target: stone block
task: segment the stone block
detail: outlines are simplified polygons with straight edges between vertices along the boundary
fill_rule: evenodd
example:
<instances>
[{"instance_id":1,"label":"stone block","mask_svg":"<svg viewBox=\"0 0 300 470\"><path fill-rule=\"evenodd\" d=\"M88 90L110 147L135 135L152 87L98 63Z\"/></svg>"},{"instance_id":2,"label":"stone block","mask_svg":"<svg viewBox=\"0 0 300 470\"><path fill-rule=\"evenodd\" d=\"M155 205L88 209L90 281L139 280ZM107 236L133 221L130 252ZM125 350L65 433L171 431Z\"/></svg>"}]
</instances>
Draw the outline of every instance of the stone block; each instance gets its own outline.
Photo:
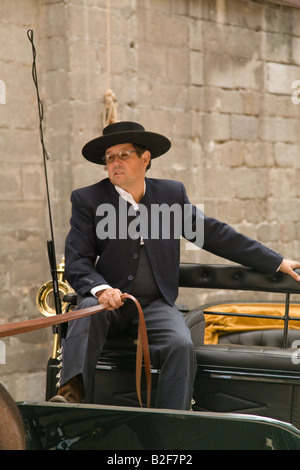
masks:
<instances>
[{"instance_id":1,"label":"stone block","mask_svg":"<svg viewBox=\"0 0 300 470\"><path fill-rule=\"evenodd\" d=\"M217 215L216 213L218 219L227 223L231 225L234 224L241 224L244 219L244 205L243 201L229 199L224 201L220 200L217 204Z\"/></svg>"},{"instance_id":2,"label":"stone block","mask_svg":"<svg viewBox=\"0 0 300 470\"><path fill-rule=\"evenodd\" d=\"M203 6L201 1L200 3L198 0L190 0L189 5L189 16L193 18L202 18L202 10Z\"/></svg>"},{"instance_id":3,"label":"stone block","mask_svg":"<svg viewBox=\"0 0 300 470\"><path fill-rule=\"evenodd\" d=\"M232 183L233 185L232 170L230 169L224 169L220 170L212 169L202 169L206 197L213 198L224 198L231 197L233 192Z\"/></svg>"},{"instance_id":4,"label":"stone block","mask_svg":"<svg viewBox=\"0 0 300 470\"><path fill-rule=\"evenodd\" d=\"M257 233L256 226L254 226L246 221L241 222L243 223L238 224L234 224L233 226L237 232L241 233L253 239L257 239Z\"/></svg>"},{"instance_id":5,"label":"stone block","mask_svg":"<svg viewBox=\"0 0 300 470\"><path fill-rule=\"evenodd\" d=\"M141 8L146 9L157 11L162 11L168 13L170 13L171 6L172 0L167 0L163 2L159 0L140 0L140 4ZM129 0L124 0L127 1Z\"/></svg>"},{"instance_id":6,"label":"stone block","mask_svg":"<svg viewBox=\"0 0 300 470\"><path fill-rule=\"evenodd\" d=\"M289 34L293 31L294 25L293 16L297 10L293 8L284 8L284 22L283 19L282 10L275 5L275 7L269 8L265 8L262 13L263 17L262 29L265 31L269 31L274 33Z\"/></svg>"},{"instance_id":7,"label":"stone block","mask_svg":"<svg viewBox=\"0 0 300 470\"><path fill-rule=\"evenodd\" d=\"M190 72L191 80L191 84L194 85L203 85L204 83L203 70L203 53L195 51L191 51L190 56L190 66L191 70Z\"/></svg>"},{"instance_id":8,"label":"stone block","mask_svg":"<svg viewBox=\"0 0 300 470\"><path fill-rule=\"evenodd\" d=\"M45 211L46 207L44 201L35 201L16 199L8 199L6 200L1 198L0 204L1 214L1 229L15 229L17 228L39 230L44 226L45 218Z\"/></svg>"},{"instance_id":9,"label":"stone block","mask_svg":"<svg viewBox=\"0 0 300 470\"><path fill-rule=\"evenodd\" d=\"M23 198L30 199L35 199L44 200L45 196L45 180L44 169L42 165L43 164L31 165L24 165L22 168L22 183L21 185Z\"/></svg>"},{"instance_id":10,"label":"stone block","mask_svg":"<svg viewBox=\"0 0 300 470\"><path fill-rule=\"evenodd\" d=\"M189 16L189 6L186 0L177 0L176 2L172 2L170 3L171 9L171 13L180 15Z\"/></svg>"},{"instance_id":11,"label":"stone block","mask_svg":"<svg viewBox=\"0 0 300 470\"><path fill-rule=\"evenodd\" d=\"M292 98L293 98L292 93L296 92L297 94L297 89L291 89L290 94L284 95L275 94L267 93L263 95L261 103L262 104L261 111L262 112L258 114L272 117L276 117L293 118L299 119L299 113L300 109L299 105L293 103Z\"/></svg>"},{"instance_id":12,"label":"stone block","mask_svg":"<svg viewBox=\"0 0 300 470\"><path fill-rule=\"evenodd\" d=\"M203 21L195 18L191 18L189 22L189 47L191 50L200 51L203 49Z\"/></svg>"},{"instance_id":13,"label":"stone block","mask_svg":"<svg viewBox=\"0 0 300 470\"><path fill-rule=\"evenodd\" d=\"M190 113L189 128L188 132L189 136L189 137L195 144L199 144L199 141L203 138L203 124L202 113L201 113L194 111Z\"/></svg>"},{"instance_id":14,"label":"stone block","mask_svg":"<svg viewBox=\"0 0 300 470\"><path fill-rule=\"evenodd\" d=\"M222 141L230 139L230 117L226 114L222 114L212 113L210 114L205 114L203 117L203 139L207 140Z\"/></svg>"},{"instance_id":15,"label":"stone block","mask_svg":"<svg viewBox=\"0 0 300 470\"><path fill-rule=\"evenodd\" d=\"M34 130L24 129L15 129L1 128L0 126L0 148L2 149L0 152L0 162L11 165L15 164L18 165L21 159L24 164L29 163L35 163L41 161L42 157L42 152L39 144L38 129Z\"/></svg>"},{"instance_id":16,"label":"stone block","mask_svg":"<svg viewBox=\"0 0 300 470\"><path fill-rule=\"evenodd\" d=\"M226 113L232 113L243 114L244 110L244 99L242 93L238 90L221 90L221 92L219 102L219 107L221 112Z\"/></svg>"},{"instance_id":17,"label":"stone block","mask_svg":"<svg viewBox=\"0 0 300 470\"><path fill-rule=\"evenodd\" d=\"M231 137L235 140L252 141L256 140L258 135L258 119L255 117L236 114L231 114Z\"/></svg>"},{"instance_id":18,"label":"stone block","mask_svg":"<svg viewBox=\"0 0 300 470\"><path fill-rule=\"evenodd\" d=\"M41 330L38 333L41 340L43 337L45 342L46 336L49 342L49 347L37 347L38 343L34 345L34 353L36 356L36 360L33 360L33 353L32 348L33 342L28 341L24 342L19 340L19 337L11 337L6 340L6 350L7 362L5 368L6 373L35 372L39 371L42 363L46 367L49 357L51 336L49 336L49 332ZM30 339L38 332L33 332L29 333L25 333L24 336L28 335Z\"/></svg>"},{"instance_id":19,"label":"stone block","mask_svg":"<svg viewBox=\"0 0 300 470\"><path fill-rule=\"evenodd\" d=\"M262 223L258 225L257 232L258 237L259 241L263 243L267 243L271 241L275 241L279 239L280 237L280 225L278 222L274 222L270 223L262 222Z\"/></svg>"},{"instance_id":20,"label":"stone block","mask_svg":"<svg viewBox=\"0 0 300 470\"><path fill-rule=\"evenodd\" d=\"M271 142L283 142L296 144L300 142L300 125L299 120L295 119L284 118L278 117L261 117L259 125L259 137L263 140Z\"/></svg>"},{"instance_id":21,"label":"stone block","mask_svg":"<svg viewBox=\"0 0 300 470\"><path fill-rule=\"evenodd\" d=\"M268 203L269 205L268 210L269 220L278 220L284 223L291 221L297 222L299 220L300 214L299 202L298 198L286 197L284 198L274 198L270 199Z\"/></svg>"},{"instance_id":22,"label":"stone block","mask_svg":"<svg viewBox=\"0 0 300 470\"><path fill-rule=\"evenodd\" d=\"M274 147L272 143L264 142L246 142L245 144L246 150L244 156L244 161L246 166L251 168L252 167L266 167L271 168L274 164L275 160L274 159Z\"/></svg>"},{"instance_id":23,"label":"stone block","mask_svg":"<svg viewBox=\"0 0 300 470\"><path fill-rule=\"evenodd\" d=\"M292 41L292 36L275 32L262 32L262 55L263 59L267 62L289 63L291 55Z\"/></svg>"},{"instance_id":24,"label":"stone block","mask_svg":"<svg viewBox=\"0 0 300 470\"><path fill-rule=\"evenodd\" d=\"M0 164L1 179L1 183L0 196L2 200L19 200L22 196L21 172L21 168L17 166L10 165L6 163Z\"/></svg>"},{"instance_id":25,"label":"stone block","mask_svg":"<svg viewBox=\"0 0 300 470\"><path fill-rule=\"evenodd\" d=\"M167 15L163 12L153 9L146 11L142 27L144 28L146 42L157 46L182 47L186 47L188 43L188 24L186 16L172 15ZM165 34L167 30L169 34Z\"/></svg>"},{"instance_id":26,"label":"stone block","mask_svg":"<svg viewBox=\"0 0 300 470\"><path fill-rule=\"evenodd\" d=\"M230 140L219 144L215 147L213 151L213 155L214 161L218 168L220 166L231 167L239 167L243 165L245 157L245 153L247 153L246 145L242 142Z\"/></svg>"},{"instance_id":27,"label":"stone block","mask_svg":"<svg viewBox=\"0 0 300 470\"><path fill-rule=\"evenodd\" d=\"M46 371L42 369L41 371L33 373L31 371L27 372L22 371L17 374L11 374L4 376L4 380L3 382L7 387L14 399L18 402L24 401L35 402L43 402L45 399L45 397ZM46 364L46 361L43 357L43 364Z\"/></svg>"},{"instance_id":28,"label":"stone block","mask_svg":"<svg viewBox=\"0 0 300 470\"><path fill-rule=\"evenodd\" d=\"M257 5L258 4L246 2L243 5L242 10L239 8L241 7L240 0L231 0L226 2L226 20L228 24L241 27L257 32L261 31L263 29L264 21L264 9L258 8Z\"/></svg>"},{"instance_id":29,"label":"stone block","mask_svg":"<svg viewBox=\"0 0 300 470\"><path fill-rule=\"evenodd\" d=\"M255 198L251 199L242 200L244 209L244 215L245 219L248 223L256 225L261 223L263 221L272 221L275 219L269 217L269 212L268 201L262 198L256 199Z\"/></svg>"},{"instance_id":30,"label":"stone block","mask_svg":"<svg viewBox=\"0 0 300 470\"><path fill-rule=\"evenodd\" d=\"M65 37L61 36L53 36L50 40L45 42L45 61L44 66L46 71L50 71L58 69L59 70L69 70L70 59L69 57L67 44L68 42Z\"/></svg>"},{"instance_id":31,"label":"stone block","mask_svg":"<svg viewBox=\"0 0 300 470\"><path fill-rule=\"evenodd\" d=\"M167 84L159 82L155 82L151 87L151 91L147 92L146 88L144 92L138 95L142 98L144 105L147 98L148 93L151 97L151 104L159 103L160 106L175 110L185 110L186 106L187 96L188 92L186 86L183 84L171 83Z\"/></svg>"},{"instance_id":32,"label":"stone block","mask_svg":"<svg viewBox=\"0 0 300 470\"><path fill-rule=\"evenodd\" d=\"M1 24L0 47L1 53L1 60L5 61L6 63L11 62L12 58L14 63L20 64L24 64L28 63L31 59L31 51L30 44L27 38L26 31L26 26L18 24L14 24L6 21L2 21ZM7 13L0 17L5 19Z\"/></svg>"},{"instance_id":33,"label":"stone block","mask_svg":"<svg viewBox=\"0 0 300 470\"><path fill-rule=\"evenodd\" d=\"M281 167L300 168L300 157L299 159L300 151L300 144L287 144L283 142L277 142L274 147L275 151L275 161L277 165Z\"/></svg>"},{"instance_id":34,"label":"stone block","mask_svg":"<svg viewBox=\"0 0 300 470\"><path fill-rule=\"evenodd\" d=\"M219 54L228 58L243 57L250 59L250 60L255 57L259 57L260 45L260 36L252 29L224 24L206 21L203 26L204 46L206 51L213 54Z\"/></svg>"},{"instance_id":35,"label":"stone block","mask_svg":"<svg viewBox=\"0 0 300 470\"><path fill-rule=\"evenodd\" d=\"M5 23L18 26L24 27L31 27L38 24L40 17L40 9L38 4L33 0L31 0L24 2L23 1L13 2L10 0L1 0L0 5L0 18L5 19Z\"/></svg>"},{"instance_id":36,"label":"stone block","mask_svg":"<svg viewBox=\"0 0 300 470\"><path fill-rule=\"evenodd\" d=\"M45 87L47 91L47 106L52 103L56 103L58 101L62 100L66 101L69 97L69 72L66 70L55 70L50 71L46 74L44 79ZM47 113L48 107L45 110Z\"/></svg>"},{"instance_id":37,"label":"stone block","mask_svg":"<svg viewBox=\"0 0 300 470\"><path fill-rule=\"evenodd\" d=\"M168 70L167 66L168 56L168 52L167 48L149 45L143 43L139 45L139 54L138 58L139 74L140 79L153 79L158 77L162 80L166 80L168 76Z\"/></svg>"},{"instance_id":38,"label":"stone block","mask_svg":"<svg viewBox=\"0 0 300 470\"><path fill-rule=\"evenodd\" d=\"M294 169L274 168L269 170L269 192L270 196L274 195L272 196L279 198L293 198L297 196L298 187L297 180L297 173Z\"/></svg>"},{"instance_id":39,"label":"stone block","mask_svg":"<svg viewBox=\"0 0 300 470\"><path fill-rule=\"evenodd\" d=\"M246 57L225 56L218 54L205 54L204 59L204 68L205 84L218 87L231 89L236 88L259 90L263 89L264 77L264 69L263 62L254 58L250 59Z\"/></svg>"},{"instance_id":40,"label":"stone block","mask_svg":"<svg viewBox=\"0 0 300 470\"><path fill-rule=\"evenodd\" d=\"M57 2L53 4L46 5L44 10L46 18L47 27L45 33L45 38L51 38L54 36L59 36L63 37L68 29L68 25L71 19L69 13L71 8L62 2ZM75 9L74 5L71 11ZM79 32L80 30L83 28L79 28Z\"/></svg>"},{"instance_id":41,"label":"stone block","mask_svg":"<svg viewBox=\"0 0 300 470\"><path fill-rule=\"evenodd\" d=\"M266 82L267 90L272 93L292 95L292 85L293 81L299 79L299 70L298 66L281 63L270 62L266 64L266 76L267 84Z\"/></svg>"},{"instance_id":42,"label":"stone block","mask_svg":"<svg viewBox=\"0 0 300 470\"><path fill-rule=\"evenodd\" d=\"M241 199L252 198L266 198L268 194L268 174L267 170L263 169L252 169L250 172L249 169L237 169L239 168L233 170L232 175L234 191L236 197Z\"/></svg>"},{"instance_id":43,"label":"stone block","mask_svg":"<svg viewBox=\"0 0 300 470\"><path fill-rule=\"evenodd\" d=\"M187 86L190 82L189 65L189 57L185 49L179 50L175 48L169 48L167 56L167 69L168 83L166 89L170 83L179 84ZM197 76L199 81L199 76L201 76L201 62L198 62L194 65L198 68L194 71Z\"/></svg>"},{"instance_id":44,"label":"stone block","mask_svg":"<svg viewBox=\"0 0 300 470\"><path fill-rule=\"evenodd\" d=\"M292 37L292 45L291 47L292 59L295 64L300 65L300 38L296 37Z\"/></svg>"},{"instance_id":45,"label":"stone block","mask_svg":"<svg viewBox=\"0 0 300 470\"><path fill-rule=\"evenodd\" d=\"M243 102L243 111L242 113L246 115L253 115L258 116L262 113L264 112L263 105L263 99L264 97L262 92L260 91L248 90L243 90L240 92Z\"/></svg>"},{"instance_id":46,"label":"stone block","mask_svg":"<svg viewBox=\"0 0 300 470\"><path fill-rule=\"evenodd\" d=\"M281 239L283 243L291 243L295 240L296 234L296 230L295 223L293 222L284 222L286 223L280 225L280 241Z\"/></svg>"}]
</instances>

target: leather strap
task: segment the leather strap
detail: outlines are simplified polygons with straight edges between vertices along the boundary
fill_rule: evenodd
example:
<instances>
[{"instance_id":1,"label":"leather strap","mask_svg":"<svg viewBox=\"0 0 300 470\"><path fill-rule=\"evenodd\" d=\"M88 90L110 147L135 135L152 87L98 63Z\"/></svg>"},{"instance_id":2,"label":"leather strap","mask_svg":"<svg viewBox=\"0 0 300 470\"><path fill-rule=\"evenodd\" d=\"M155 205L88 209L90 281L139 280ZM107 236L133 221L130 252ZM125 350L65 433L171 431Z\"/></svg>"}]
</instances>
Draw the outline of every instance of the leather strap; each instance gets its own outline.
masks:
<instances>
[{"instance_id":1,"label":"leather strap","mask_svg":"<svg viewBox=\"0 0 300 470\"><path fill-rule=\"evenodd\" d=\"M140 405L142 408L141 389L141 378L143 359L144 359L147 389L147 407L150 408L151 394L151 372L150 357L148 339L146 325L143 312L140 304L137 299L129 294L124 294L124 298L128 298L135 302L139 314L139 318L138 337L137 341L136 364L136 388Z\"/></svg>"},{"instance_id":2,"label":"leather strap","mask_svg":"<svg viewBox=\"0 0 300 470\"><path fill-rule=\"evenodd\" d=\"M99 304L97 306L65 313L60 315L54 315L50 317L41 318L24 321L16 322L0 325L0 338L24 333L67 322L107 310L109 304ZM141 380L143 360L144 359L145 370L147 389L147 407L150 407L151 397L151 372L149 346L145 321L143 312L140 304L135 297L129 294L122 294L122 300L129 299L133 301L138 309L139 317L138 336L136 358L136 387L139 403L142 408L141 389Z\"/></svg>"}]
</instances>

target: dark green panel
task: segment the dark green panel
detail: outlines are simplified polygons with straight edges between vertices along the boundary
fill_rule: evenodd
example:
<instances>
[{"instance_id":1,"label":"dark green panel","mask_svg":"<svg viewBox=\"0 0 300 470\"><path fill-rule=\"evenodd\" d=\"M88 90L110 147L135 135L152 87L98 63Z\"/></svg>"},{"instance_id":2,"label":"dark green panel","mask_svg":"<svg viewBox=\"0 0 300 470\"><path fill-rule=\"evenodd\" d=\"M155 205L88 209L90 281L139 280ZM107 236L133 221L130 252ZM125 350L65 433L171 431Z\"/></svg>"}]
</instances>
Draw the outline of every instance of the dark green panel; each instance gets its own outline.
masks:
<instances>
[{"instance_id":1,"label":"dark green panel","mask_svg":"<svg viewBox=\"0 0 300 470\"><path fill-rule=\"evenodd\" d=\"M114 450L164 450L182 452L203 449L209 450L216 449L246 450L295 449L300 449L300 431L291 425L274 420L256 416L219 413L180 412L140 409L125 407L112 407L97 405L69 405L50 403L18 403L25 424L28 441L28 448L35 449L66 449L79 450L83 449Z\"/></svg>"}]
</instances>

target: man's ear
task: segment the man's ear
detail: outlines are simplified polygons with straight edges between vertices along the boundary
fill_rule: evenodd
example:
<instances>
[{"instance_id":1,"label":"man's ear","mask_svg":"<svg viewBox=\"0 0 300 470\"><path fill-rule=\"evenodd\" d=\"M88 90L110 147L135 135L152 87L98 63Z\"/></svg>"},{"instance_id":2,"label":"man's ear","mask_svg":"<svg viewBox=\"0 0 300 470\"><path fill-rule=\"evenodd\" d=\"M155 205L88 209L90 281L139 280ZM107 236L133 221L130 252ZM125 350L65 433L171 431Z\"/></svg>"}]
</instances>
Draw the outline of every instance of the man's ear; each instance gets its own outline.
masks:
<instances>
[{"instance_id":1,"label":"man's ear","mask_svg":"<svg viewBox=\"0 0 300 470\"><path fill-rule=\"evenodd\" d=\"M151 157L151 155L149 151L147 149L142 155L143 160L144 160L145 167L146 169L150 161Z\"/></svg>"}]
</instances>

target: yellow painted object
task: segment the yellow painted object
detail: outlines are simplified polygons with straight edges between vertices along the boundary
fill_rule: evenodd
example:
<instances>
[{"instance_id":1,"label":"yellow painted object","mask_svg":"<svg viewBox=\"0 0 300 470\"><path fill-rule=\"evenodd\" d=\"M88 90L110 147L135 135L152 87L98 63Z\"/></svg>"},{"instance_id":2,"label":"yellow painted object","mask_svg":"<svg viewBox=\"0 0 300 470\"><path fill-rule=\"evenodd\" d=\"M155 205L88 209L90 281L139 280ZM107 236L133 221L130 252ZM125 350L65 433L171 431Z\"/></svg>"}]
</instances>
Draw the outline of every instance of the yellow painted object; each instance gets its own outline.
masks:
<instances>
[{"instance_id":1,"label":"yellow painted object","mask_svg":"<svg viewBox=\"0 0 300 470\"><path fill-rule=\"evenodd\" d=\"M272 329L283 329L284 325L283 320L271 318L257 318L223 315L205 314L205 320L206 324L205 331L205 344L217 344L220 335L246 331L250 331ZM261 315L277 316L284 317L285 313L285 305L276 303L249 303L245 304L227 304L215 305L204 309L206 313L210 311L230 313L241 313ZM289 313L290 317L300 318L300 304L290 304ZM289 320L289 329L300 329L300 321L294 320Z\"/></svg>"}]
</instances>

